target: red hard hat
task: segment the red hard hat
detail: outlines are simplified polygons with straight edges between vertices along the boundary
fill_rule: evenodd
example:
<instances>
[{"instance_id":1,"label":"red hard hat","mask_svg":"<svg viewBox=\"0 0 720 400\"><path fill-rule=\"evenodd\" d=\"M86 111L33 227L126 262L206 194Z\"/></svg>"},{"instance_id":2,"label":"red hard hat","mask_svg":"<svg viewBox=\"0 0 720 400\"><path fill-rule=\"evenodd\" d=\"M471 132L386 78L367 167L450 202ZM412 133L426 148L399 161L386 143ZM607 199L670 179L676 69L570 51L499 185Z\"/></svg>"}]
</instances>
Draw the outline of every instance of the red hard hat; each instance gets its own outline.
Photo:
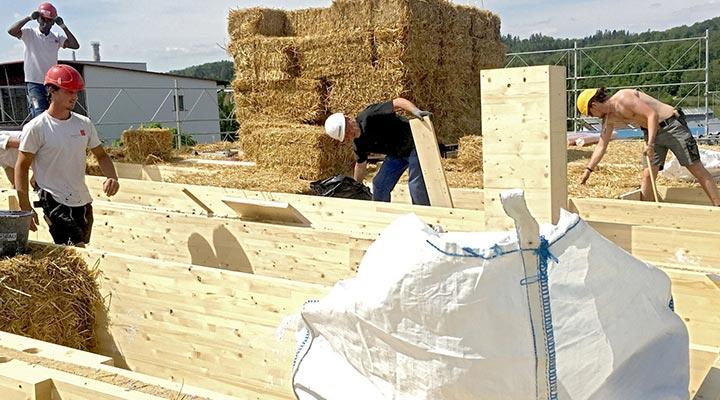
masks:
<instances>
[{"instance_id":1,"label":"red hard hat","mask_svg":"<svg viewBox=\"0 0 720 400\"><path fill-rule=\"evenodd\" d=\"M63 64L59 64L50 68L47 73L44 82L45 85L51 84L65 90L76 91L80 91L84 89L84 82L80 73L74 68L68 65Z\"/></svg>"},{"instance_id":2,"label":"red hard hat","mask_svg":"<svg viewBox=\"0 0 720 400\"><path fill-rule=\"evenodd\" d=\"M57 16L58 14L56 8L50 3L46 2L39 5L37 10L40 14L42 17L54 20Z\"/></svg>"}]
</instances>

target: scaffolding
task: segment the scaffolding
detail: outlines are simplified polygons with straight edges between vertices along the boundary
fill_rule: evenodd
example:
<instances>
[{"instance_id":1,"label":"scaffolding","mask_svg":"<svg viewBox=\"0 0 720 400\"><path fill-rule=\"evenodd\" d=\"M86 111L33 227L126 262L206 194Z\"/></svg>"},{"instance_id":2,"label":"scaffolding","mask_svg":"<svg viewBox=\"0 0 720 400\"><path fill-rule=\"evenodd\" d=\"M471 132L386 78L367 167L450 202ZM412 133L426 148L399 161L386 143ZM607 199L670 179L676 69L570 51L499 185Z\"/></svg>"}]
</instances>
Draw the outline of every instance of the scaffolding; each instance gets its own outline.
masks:
<instances>
[{"instance_id":1,"label":"scaffolding","mask_svg":"<svg viewBox=\"0 0 720 400\"><path fill-rule=\"evenodd\" d=\"M576 40L571 48L513 53L507 55L506 68L545 64L564 65L567 69L568 124L575 132L583 124L575 106L579 92L589 87L601 86L603 80L608 81L623 82L606 88L613 90L628 88L639 88L649 92L655 89L677 88L673 101L675 108L685 104L691 94L696 93L697 107L704 100L705 117L704 130L707 136L709 132L709 97L715 93L709 91L709 30L705 29L705 36L662 40L580 47ZM622 72L624 67L628 67L629 57L635 53L641 53L647 62L642 71L630 72ZM662 47L672 47L671 58L663 59L652 51ZM652 78L662 83L646 83L642 78L648 79ZM600 52L607 61L603 62L599 59Z\"/></svg>"}]
</instances>

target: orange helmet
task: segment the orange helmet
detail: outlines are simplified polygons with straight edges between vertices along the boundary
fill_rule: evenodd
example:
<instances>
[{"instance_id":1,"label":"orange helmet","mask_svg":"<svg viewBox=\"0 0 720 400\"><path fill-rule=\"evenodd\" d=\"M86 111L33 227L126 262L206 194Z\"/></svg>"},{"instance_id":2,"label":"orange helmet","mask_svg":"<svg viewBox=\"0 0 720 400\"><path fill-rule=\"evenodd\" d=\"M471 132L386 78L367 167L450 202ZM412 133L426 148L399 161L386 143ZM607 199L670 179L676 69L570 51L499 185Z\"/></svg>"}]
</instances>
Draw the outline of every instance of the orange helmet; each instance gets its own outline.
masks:
<instances>
[{"instance_id":1,"label":"orange helmet","mask_svg":"<svg viewBox=\"0 0 720 400\"><path fill-rule=\"evenodd\" d=\"M56 8L50 3L46 2L39 5L37 10L42 17L53 20L58 16L58 14Z\"/></svg>"},{"instance_id":2,"label":"orange helmet","mask_svg":"<svg viewBox=\"0 0 720 400\"><path fill-rule=\"evenodd\" d=\"M73 91L80 91L84 89L84 82L80 73L74 68L68 65L63 64L59 64L50 68L47 73L44 82L45 85L51 84L62 89Z\"/></svg>"}]
</instances>

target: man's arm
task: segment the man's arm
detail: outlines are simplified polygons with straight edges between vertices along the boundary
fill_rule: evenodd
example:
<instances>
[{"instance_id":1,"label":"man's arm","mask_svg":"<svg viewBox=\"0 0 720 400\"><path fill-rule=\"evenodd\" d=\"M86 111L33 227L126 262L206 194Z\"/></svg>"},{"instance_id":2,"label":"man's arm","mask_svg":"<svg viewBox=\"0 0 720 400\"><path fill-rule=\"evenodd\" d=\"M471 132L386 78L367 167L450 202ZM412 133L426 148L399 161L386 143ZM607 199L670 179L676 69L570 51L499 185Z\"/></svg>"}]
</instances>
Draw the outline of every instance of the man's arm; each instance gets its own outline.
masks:
<instances>
[{"instance_id":1,"label":"man's arm","mask_svg":"<svg viewBox=\"0 0 720 400\"><path fill-rule=\"evenodd\" d=\"M101 145L91 149L91 151L97 160L102 172L107 179L103 184L103 191L108 197L115 195L119 189L118 177L112 160Z\"/></svg>"},{"instance_id":2,"label":"man's arm","mask_svg":"<svg viewBox=\"0 0 720 400\"><path fill-rule=\"evenodd\" d=\"M63 30L66 36L66 39L61 47L71 49L78 50L80 47L79 43L76 38L69 29L64 23L63 19L61 17L57 17L56 20L57 25Z\"/></svg>"},{"instance_id":3,"label":"man's arm","mask_svg":"<svg viewBox=\"0 0 720 400\"><path fill-rule=\"evenodd\" d=\"M29 169L32 164L34 157L34 153L20 152L16 163L14 180L15 182L15 187L18 197L19 205L21 210L29 211L33 211L33 217L30 224L30 230L35 231L37 230L38 217L35 213L29 198Z\"/></svg>"},{"instance_id":4,"label":"man's arm","mask_svg":"<svg viewBox=\"0 0 720 400\"><path fill-rule=\"evenodd\" d=\"M404 110L412 114L416 117L420 119L426 116L430 116L431 114L430 112L421 110L411 102L409 100L402 98L397 98L392 101L394 109L399 109Z\"/></svg>"},{"instance_id":5,"label":"man's arm","mask_svg":"<svg viewBox=\"0 0 720 400\"><path fill-rule=\"evenodd\" d=\"M14 189L14 168L6 166L3 166L6 176L11 184Z\"/></svg>"},{"instance_id":6,"label":"man's arm","mask_svg":"<svg viewBox=\"0 0 720 400\"><path fill-rule=\"evenodd\" d=\"M591 174L599 164L605 154L613 132L614 125L605 121L603 125L602 131L598 142L580 180L580 184L585 184Z\"/></svg>"},{"instance_id":7,"label":"man's arm","mask_svg":"<svg viewBox=\"0 0 720 400\"><path fill-rule=\"evenodd\" d=\"M363 182L364 179L367 174L367 161L360 163L356 163L354 169L354 179L358 182Z\"/></svg>"},{"instance_id":8,"label":"man's arm","mask_svg":"<svg viewBox=\"0 0 720 400\"><path fill-rule=\"evenodd\" d=\"M21 39L23 26L33 19L32 18L31 16L27 16L14 23L8 30L8 34L19 39Z\"/></svg>"}]
</instances>

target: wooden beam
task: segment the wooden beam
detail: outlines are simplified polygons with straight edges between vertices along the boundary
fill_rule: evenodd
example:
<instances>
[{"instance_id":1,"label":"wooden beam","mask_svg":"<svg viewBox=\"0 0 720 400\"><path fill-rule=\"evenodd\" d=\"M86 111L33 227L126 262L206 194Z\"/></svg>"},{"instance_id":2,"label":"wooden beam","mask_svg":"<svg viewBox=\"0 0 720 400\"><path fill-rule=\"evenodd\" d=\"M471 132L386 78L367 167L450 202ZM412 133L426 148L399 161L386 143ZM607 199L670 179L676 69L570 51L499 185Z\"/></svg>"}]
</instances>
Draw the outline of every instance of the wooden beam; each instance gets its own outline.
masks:
<instances>
[{"instance_id":1,"label":"wooden beam","mask_svg":"<svg viewBox=\"0 0 720 400\"><path fill-rule=\"evenodd\" d=\"M441 161L441 157L436 136L430 116L423 119L414 119L410 120L410 125L426 188L431 205L440 207L453 208L453 202Z\"/></svg>"},{"instance_id":2,"label":"wooden beam","mask_svg":"<svg viewBox=\"0 0 720 400\"><path fill-rule=\"evenodd\" d=\"M482 229L484 222L484 213L478 210L417 206L406 204L387 203L303 195L252 191L214 187L131 180L121 180L121 188L117 195L110 198L104 195L102 188L104 178L88 176L86 180L93 198L104 201L147 206L163 210L200 214L205 213L204 209L181 193L183 189L188 189L219 216L237 216L222 200L225 196L283 202L291 204L317 229L347 232L369 238L374 238L391 223L400 216L413 212L429 224L440 225L447 231L476 231ZM4 193L14 195L14 190L6 189ZM483 203L481 198L478 204Z\"/></svg>"},{"instance_id":3,"label":"wooden beam","mask_svg":"<svg viewBox=\"0 0 720 400\"><path fill-rule=\"evenodd\" d=\"M483 131L483 177L485 193L486 230L510 229L513 222L503 213L499 198L501 192L508 189L524 189L531 213L542 223L558 222L560 210L567 202L565 68L556 66L533 67L486 70L481 72Z\"/></svg>"},{"instance_id":4,"label":"wooden beam","mask_svg":"<svg viewBox=\"0 0 720 400\"><path fill-rule=\"evenodd\" d=\"M631 225L635 225L716 232L720 232L720 209L716 207L668 203L660 203L611 199L583 198L571 198L569 202L569 209L579 214L581 218L590 221Z\"/></svg>"},{"instance_id":5,"label":"wooden beam","mask_svg":"<svg viewBox=\"0 0 720 400\"><path fill-rule=\"evenodd\" d=\"M453 201L453 205L455 209L480 210L480 211L484 210L484 190L475 188L456 188L450 187L450 194ZM411 204L411 200L407 186L398 184L392 192L392 203L398 203Z\"/></svg>"},{"instance_id":6,"label":"wooden beam","mask_svg":"<svg viewBox=\"0 0 720 400\"><path fill-rule=\"evenodd\" d=\"M189 190L190 189L184 188L183 187L182 192L184 194L191 200L204 210L208 216L213 216L214 214L213 210L209 207Z\"/></svg>"},{"instance_id":7,"label":"wooden beam","mask_svg":"<svg viewBox=\"0 0 720 400\"><path fill-rule=\"evenodd\" d=\"M44 358L88 366L106 365L113 366L113 359L109 357L66 347L22 336L0 331L0 347L14 349L29 354L33 354Z\"/></svg>"},{"instance_id":8,"label":"wooden beam","mask_svg":"<svg viewBox=\"0 0 720 400\"><path fill-rule=\"evenodd\" d=\"M720 273L720 232L714 232L691 230L686 229L662 228L647 226L633 226L631 238L632 242L631 248L634 255L647 261L668 264L673 264L681 268Z\"/></svg>"}]
</instances>

